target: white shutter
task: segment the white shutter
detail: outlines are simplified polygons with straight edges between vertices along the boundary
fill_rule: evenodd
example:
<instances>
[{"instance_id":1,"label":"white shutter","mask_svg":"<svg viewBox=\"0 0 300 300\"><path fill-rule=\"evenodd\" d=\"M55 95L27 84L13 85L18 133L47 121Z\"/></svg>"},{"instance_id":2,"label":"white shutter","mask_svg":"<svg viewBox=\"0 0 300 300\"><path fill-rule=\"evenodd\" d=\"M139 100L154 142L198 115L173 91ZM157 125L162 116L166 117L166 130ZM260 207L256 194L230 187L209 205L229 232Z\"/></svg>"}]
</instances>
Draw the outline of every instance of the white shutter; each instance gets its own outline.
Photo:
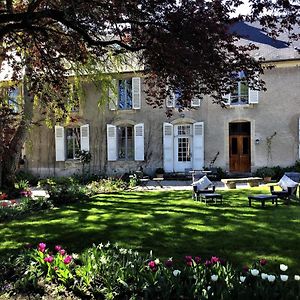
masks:
<instances>
[{"instance_id":1,"label":"white shutter","mask_svg":"<svg viewBox=\"0 0 300 300\"><path fill-rule=\"evenodd\" d=\"M300 119L299 117L298 124L298 131L299 129L298 133L299 141L298 153L298 157L300 160Z\"/></svg>"},{"instance_id":2,"label":"white shutter","mask_svg":"<svg viewBox=\"0 0 300 300\"><path fill-rule=\"evenodd\" d=\"M198 98L194 97L196 98L191 99L191 107L199 107L200 105L201 100L202 99Z\"/></svg>"},{"instance_id":3,"label":"white shutter","mask_svg":"<svg viewBox=\"0 0 300 300\"><path fill-rule=\"evenodd\" d=\"M226 105L230 105L230 101L231 95L229 92L229 94L223 95L222 99L224 104Z\"/></svg>"},{"instance_id":4,"label":"white shutter","mask_svg":"<svg viewBox=\"0 0 300 300\"><path fill-rule=\"evenodd\" d=\"M195 170L199 170L203 169L204 165L204 123L202 122L198 122L193 124L193 169Z\"/></svg>"},{"instance_id":5,"label":"white shutter","mask_svg":"<svg viewBox=\"0 0 300 300\"><path fill-rule=\"evenodd\" d=\"M258 104L259 102L259 92L256 90L251 90L249 87L249 104Z\"/></svg>"},{"instance_id":6,"label":"white shutter","mask_svg":"<svg viewBox=\"0 0 300 300\"><path fill-rule=\"evenodd\" d=\"M141 107L141 78L139 77L133 77L132 80L132 99L133 109L140 109Z\"/></svg>"},{"instance_id":7,"label":"white shutter","mask_svg":"<svg viewBox=\"0 0 300 300\"><path fill-rule=\"evenodd\" d=\"M173 172L173 162L174 158L173 155L174 151L173 147L174 140L173 129L173 125L169 123L164 123L163 126L163 154L164 170L167 172Z\"/></svg>"},{"instance_id":8,"label":"white shutter","mask_svg":"<svg viewBox=\"0 0 300 300\"><path fill-rule=\"evenodd\" d=\"M138 161L143 161L144 159L144 124L142 123L138 124L137 123L134 127L135 146L135 160Z\"/></svg>"},{"instance_id":9,"label":"white shutter","mask_svg":"<svg viewBox=\"0 0 300 300\"><path fill-rule=\"evenodd\" d=\"M118 82L115 78L114 80L113 78L111 86L108 91L108 97L109 109L112 110L116 110L118 105Z\"/></svg>"},{"instance_id":10,"label":"white shutter","mask_svg":"<svg viewBox=\"0 0 300 300\"><path fill-rule=\"evenodd\" d=\"M60 126L55 126L55 145L56 161L65 161L65 156L66 152L65 147L65 138L64 127Z\"/></svg>"},{"instance_id":11,"label":"white shutter","mask_svg":"<svg viewBox=\"0 0 300 300\"><path fill-rule=\"evenodd\" d=\"M171 108L175 107L175 93L172 91L170 91L170 95L168 97L167 95L166 103L166 107Z\"/></svg>"},{"instance_id":12,"label":"white shutter","mask_svg":"<svg viewBox=\"0 0 300 300\"><path fill-rule=\"evenodd\" d=\"M80 134L81 146L81 150L89 151L89 124L86 124L80 127Z\"/></svg>"},{"instance_id":13,"label":"white shutter","mask_svg":"<svg viewBox=\"0 0 300 300\"><path fill-rule=\"evenodd\" d=\"M107 157L108 161L116 161L117 159L117 127L113 125L107 124Z\"/></svg>"}]
</instances>

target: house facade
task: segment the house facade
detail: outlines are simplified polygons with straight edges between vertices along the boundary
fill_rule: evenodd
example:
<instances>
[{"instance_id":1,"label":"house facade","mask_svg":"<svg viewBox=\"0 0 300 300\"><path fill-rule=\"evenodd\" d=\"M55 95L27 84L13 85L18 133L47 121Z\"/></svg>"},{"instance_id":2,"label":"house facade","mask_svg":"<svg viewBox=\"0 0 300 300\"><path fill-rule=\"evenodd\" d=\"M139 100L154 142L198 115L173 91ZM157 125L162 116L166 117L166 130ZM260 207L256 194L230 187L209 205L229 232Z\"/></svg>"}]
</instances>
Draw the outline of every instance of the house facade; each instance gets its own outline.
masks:
<instances>
[{"instance_id":1,"label":"house facade","mask_svg":"<svg viewBox=\"0 0 300 300\"><path fill-rule=\"evenodd\" d=\"M259 40L255 43L260 47L253 55L266 57L266 64L271 63L276 67L272 69L266 69L262 79L266 82L267 92L250 90L243 81L238 82L234 93L224 96L225 108L213 103L209 96L193 100L191 109L180 112L176 109L176 94L165 100L165 107L173 110L172 116L168 119L164 109L155 109L145 103L145 85L142 72L126 72L114 81L115 88L107 94L108 101L105 107L98 108L99 91L91 84L85 86L85 99L81 102L78 110L72 113L72 120L68 125L58 124L53 128L43 126L33 128L25 148L26 168L32 172L44 176L62 176L80 172L81 164L77 157L78 150L88 150L92 155L89 172L97 174L118 175L142 169L145 173L153 174L156 168L163 167L166 172L185 172L189 170L198 170L209 166L220 167L229 172L250 173L263 166L292 166L299 157L300 113L300 56L293 46L272 41Z\"/></svg>"}]
</instances>

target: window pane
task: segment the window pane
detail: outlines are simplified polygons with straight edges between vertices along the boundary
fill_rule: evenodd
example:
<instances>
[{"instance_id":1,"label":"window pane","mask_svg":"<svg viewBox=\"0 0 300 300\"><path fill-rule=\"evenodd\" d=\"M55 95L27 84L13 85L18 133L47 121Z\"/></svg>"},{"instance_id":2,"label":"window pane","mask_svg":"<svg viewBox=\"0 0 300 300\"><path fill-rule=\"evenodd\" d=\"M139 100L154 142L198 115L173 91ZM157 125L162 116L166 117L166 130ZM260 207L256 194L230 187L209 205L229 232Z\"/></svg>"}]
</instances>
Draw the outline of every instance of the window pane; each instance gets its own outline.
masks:
<instances>
[{"instance_id":1,"label":"window pane","mask_svg":"<svg viewBox=\"0 0 300 300\"><path fill-rule=\"evenodd\" d=\"M248 87L247 82L240 82L240 99L241 103L248 103Z\"/></svg>"},{"instance_id":2,"label":"window pane","mask_svg":"<svg viewBox=\"0 0 300 300\"><path fill-rule=\"evenodd\" d=\"M119 80L118 85L119 85L118 89L119 95L119 109L131 109L132 107L132 79L126 79L122 80Z\"/></svg>"},{"instance_id":3,"label":"window pane","mask_svg":"<svg viewBox=\"0 0 300 300\"><path fill-rule=\"evenodd\" d=\"M248 155L249 153L249 138L247 137L243 137L243 150L242 152L244 155Z\"/></svg>"},{"instance_id":4,"label":"window pane","mask_svg":"<svg viewBox=\"0 0 300 300\"><path fill-rule=\"evenodd\" d=\"M232 155L236 155L238 152L237 141L237 137L236 139L235 137L231 139L231 153Z\"/></svg>"},{"instance_id":5,"label":"window pane","mask_svg":"<svg viewBox=\"0 0 300 300\"><path fill-rule=\"evenodd\" d=\"M133 160L134 156L134 150L133 146L134 148L133 135L133 127L127 127L127 159L132 160Z\"/></svg>"},{"instance_id":6,"label":"window pane","mask_svg":"<svg viewBox=\"0 0 300 300\"><path fill-rule=\"evenodd\" d=\"M119 98L119 108L121 109L125 109L126 107L126 96L125 81L123 80L119 80L119 92L118 90Z\"/></svg>"},{"instance_id":7,"label":"window pane","mask_svg":"<svg viewBox=\"0 0 300 300\"><path fill-rule=\"evenodd\" d=\"M78 158L78 154L80 150L80 128L67 128L66 133L66 139L67 155L67 159L74 159Z\"/></svg>"},{"instance_id":8,"label":"window pane","mask_svg":"<svg viewBox=\"0 0 300 300\"><path fill-rule=\"evenodd\" d=\"M189 161L191 160L190 151L190 139L188 138L178 138L178 161L183 162Z\"/></svg>"},{"instance_id":9,"label":"window pane","mask_svg":"<svg viewBox=\"0 0 300 300\"><path fill-rule=\"evenodd\" d=\"M117 128L118 142L118 158L121 159L125 159L126 157L126 127L119 127Z\"/></svg>"},{"instance_id":10,"label":"window pane","mask_svg":"<svg viewBox=\"0 0 300 300\"><path fill-rule=\"evenodd\" d=\"M132 107L132 79L127 79L126 82L126 107L127 109L131 109Z\"/></svg>"}]
</instances>

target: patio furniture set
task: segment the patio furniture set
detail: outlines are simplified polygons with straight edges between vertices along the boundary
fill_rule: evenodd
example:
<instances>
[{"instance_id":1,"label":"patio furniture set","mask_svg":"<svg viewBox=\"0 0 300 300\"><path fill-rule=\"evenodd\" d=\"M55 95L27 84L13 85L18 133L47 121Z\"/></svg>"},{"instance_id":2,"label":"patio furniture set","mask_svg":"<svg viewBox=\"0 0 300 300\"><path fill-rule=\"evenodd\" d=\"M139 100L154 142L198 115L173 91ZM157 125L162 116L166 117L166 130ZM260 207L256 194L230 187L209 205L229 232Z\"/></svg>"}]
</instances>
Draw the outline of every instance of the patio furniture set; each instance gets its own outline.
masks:
<instances>
[{"instance_id":1,"label":"patio furniture set","mask_svg":"<svg viewBox=\"0 0 300 300\"><path fill-rule=\"evenodd\" d=\"M249 206L250 208L254 200L260 202L262 207L265 207L266 202L270 201L278 207L278 199L283 200L285 204L290 204L291 199L295 199L300 200L300 188L299 191L299 198L297 196L297 190L300 183L300 173L294 172L289 172L284 174L284 175L279 182L274 184L270 184L270 194L257 194L248 196ZM195 201L207 202L212 201L215 203L220 202L222 205L222 195L215 192L215 187L212 183L206 176L206 174L199 174L197 179L194 175L193 188L193 194L192 196ZM248 182L252 186L257 186L261 179L256 177L252 178L250 178L226 179L226 183L223 179L222 181L230 188L230 184L235 187L236 182ZM274 188L277 186L281 188L280 190Z\"/></svg>"}]
</instances>

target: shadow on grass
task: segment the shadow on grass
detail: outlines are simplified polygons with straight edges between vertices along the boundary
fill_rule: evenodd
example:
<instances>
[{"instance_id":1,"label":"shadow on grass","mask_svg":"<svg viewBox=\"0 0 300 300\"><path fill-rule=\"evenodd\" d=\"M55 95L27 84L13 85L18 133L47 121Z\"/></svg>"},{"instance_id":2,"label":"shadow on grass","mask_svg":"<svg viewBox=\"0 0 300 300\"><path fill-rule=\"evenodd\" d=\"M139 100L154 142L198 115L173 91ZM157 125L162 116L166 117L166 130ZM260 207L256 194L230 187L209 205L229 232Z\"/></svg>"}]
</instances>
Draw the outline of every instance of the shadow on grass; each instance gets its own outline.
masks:
<instances>
[{"instance_id":1,"label":"shadow on grass","mask_svg":"<svg viewBox=\"0 0 300 300\"><path fill-rule=\"evenodd\" d=\"M171 257L179 260L185 255L198 255L205 257L216 255L227 259L236 264L243 264L250 263L255 259L264 257L276 263L283 262L294 268L300 268L300 259L298 251L300 247L300 206L288 206L281 204L277 207L268 202L265 209L260 208L260 203L254 203L254 207L248 207L248 201L247 197L249 190L223 191L224 201L223 206L211 204L207 205L191 200L191 193L186 191L150 192L131 192L108 195L99 195L94 197L87 202L70 205L44 213L33 215L23 220L18 220L5 224L0 224L0 232L2 239L0 247L0 255L19 248L22 244L29 243L35 244L43 240L52 246L58 243L65 246L73 252L78 252L88 247L93 243L118 242L120 246L133 248L142 252L153 250L154 254L164 258ZM256 188L250 192L260 193L265 192Z\"/></svg>"}]
</instances>

